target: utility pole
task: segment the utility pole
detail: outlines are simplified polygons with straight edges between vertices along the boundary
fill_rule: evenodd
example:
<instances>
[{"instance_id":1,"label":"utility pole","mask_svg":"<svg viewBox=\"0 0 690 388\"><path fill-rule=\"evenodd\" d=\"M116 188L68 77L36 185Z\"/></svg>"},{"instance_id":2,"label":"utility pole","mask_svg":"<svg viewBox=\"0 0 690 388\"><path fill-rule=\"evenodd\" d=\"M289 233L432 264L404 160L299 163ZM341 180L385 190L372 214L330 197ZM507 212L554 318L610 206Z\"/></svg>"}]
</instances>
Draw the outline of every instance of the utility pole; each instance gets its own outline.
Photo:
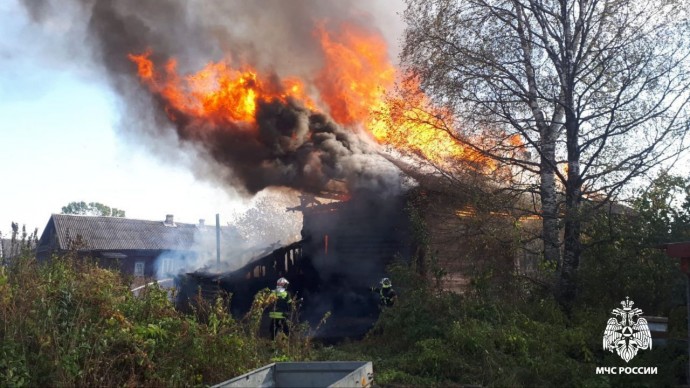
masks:
<instances>
[{"instance_id":1,"label":"utility pole","mask_svg":"<svg viewBox=\"0 0 690 388\"><path fill-rule=\"evenodd\" d=\"M218 212L216 215L216 241L217 261L217 270L220 271L220 220Z\"/></svg>"}]
</instances>

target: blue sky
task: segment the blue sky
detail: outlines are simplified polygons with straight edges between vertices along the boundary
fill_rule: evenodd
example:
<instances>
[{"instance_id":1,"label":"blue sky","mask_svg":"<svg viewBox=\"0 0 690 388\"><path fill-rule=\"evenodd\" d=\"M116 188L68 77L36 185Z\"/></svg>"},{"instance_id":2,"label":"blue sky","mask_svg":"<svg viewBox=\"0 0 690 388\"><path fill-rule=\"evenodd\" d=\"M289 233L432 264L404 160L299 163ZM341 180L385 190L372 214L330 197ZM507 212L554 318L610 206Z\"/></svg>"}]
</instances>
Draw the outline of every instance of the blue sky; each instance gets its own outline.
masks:
<instances>
[{"instance_id":1,"label":"blue sky","mask_svg":"<svg viewBox=\"0 0 690 388\"><path fill-rule=\"evenodd\" d=\"M72 201L99 202L125 210L128 217L144 219L163 219L166 214L174 214L178 222L197 222L200 217L212 222L217 212L223 218L241 205L233 196L207 182L197 181L185 167L161 163L136 144L132 144L117 132L117 98L91 63L87 51L73 41L68 27L57 23L41 29L31 23L23 10L15 0L0 1L0 136L0 230L5 236L10 230L10 222L17 222L42 231L51 213L59 213L62 206Z\"/></svg>"}]
</instances>

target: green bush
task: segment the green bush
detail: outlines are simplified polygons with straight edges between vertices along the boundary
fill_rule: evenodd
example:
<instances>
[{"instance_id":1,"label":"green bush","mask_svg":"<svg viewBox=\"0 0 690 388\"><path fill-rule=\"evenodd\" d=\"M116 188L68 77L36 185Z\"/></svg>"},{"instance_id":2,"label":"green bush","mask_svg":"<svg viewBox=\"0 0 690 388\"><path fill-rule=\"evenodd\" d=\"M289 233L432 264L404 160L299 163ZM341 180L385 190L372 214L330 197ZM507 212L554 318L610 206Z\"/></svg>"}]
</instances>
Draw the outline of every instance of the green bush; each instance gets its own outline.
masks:
<instances>
[{"instance_id":1,"label":"green bush","mask_svg":"<svg viewBox=\"0 0 690 388\"><path fill-rule=\"evenodd\" d=\"M469 385L496 386L577 386L595 387L635 383L635 378L595 375L596 366L619 366L622 362L618 356L601 350L602 333L612 305L604 309L579 309L569 319L549 293L533 289L520 297L470 292L463 296L437 290L431 282L419 280L411 270L398 267L393 269L399 294L397 305L383 311L376 325L362 342L321 349L317 357L330 360L361 359L374 361L377 383L383 386L399 387L416 386L458 386ZM637 381L645 385L674 385L682 378L682 352L670 347L656 350L640 352L634 361L641 366L659 366L659 376L645 376ZM508 285L504 289L514 289Z\"/></svg>"},{"instance_id":2,"label":"green bush","mask_svg":"<svg viewBox=\"0 0 690 388\"><path fill-rule=\"evenodd\" d=\"M220 297L212 304L199 299L193 314L183 314L174 309L167 290L154 286L145 288L137 297L130 292L128 282L117 273L99 267L88 260L69 255L55 258L47 265L39 265L30 257L21 258L8 267L0 268L0 386L94 386L141 385L145 386L200 385L219 382L266 364L276 358L300 360L308 356L311 345L306 334L309 328L297 327L282 347L258 335L258 325L250 318L261 315L266 305L259 301L245 320L237 321L228 312L229 297Z\"/></svg>"}]
</instances>

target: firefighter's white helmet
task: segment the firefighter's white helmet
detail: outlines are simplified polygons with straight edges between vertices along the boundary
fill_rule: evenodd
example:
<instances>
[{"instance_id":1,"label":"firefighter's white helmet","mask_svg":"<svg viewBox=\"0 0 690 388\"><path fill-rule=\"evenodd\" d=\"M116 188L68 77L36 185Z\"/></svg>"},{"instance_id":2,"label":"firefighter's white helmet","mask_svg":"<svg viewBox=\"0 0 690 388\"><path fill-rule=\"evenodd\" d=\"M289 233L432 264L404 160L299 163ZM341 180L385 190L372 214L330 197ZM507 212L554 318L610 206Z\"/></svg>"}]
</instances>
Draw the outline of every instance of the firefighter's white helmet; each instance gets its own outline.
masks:
<instances>
[{"instance_id":1,"label":"firefighter's white helmet","mask_svg":"<svg viewBox=\"0 0 690 388\"><path fill-rule=\"evenodd\" d=\"M286 278L282 277L278 279L276 284L277 284L278 287L286 287L288 284L289 286L289 282Z\"/></svg>"},{"instance_id":2,"label":"firefighter's white helmet","mask_svg":"<svg viewBox=\"0 0 690 388\"><path fill-rule=\"evenodd\" d=\"M390 279L386 277L385 277L380 280L380 286L383 288L388 288L392 287L392 283Z\"/></svg>"}]
</instances>

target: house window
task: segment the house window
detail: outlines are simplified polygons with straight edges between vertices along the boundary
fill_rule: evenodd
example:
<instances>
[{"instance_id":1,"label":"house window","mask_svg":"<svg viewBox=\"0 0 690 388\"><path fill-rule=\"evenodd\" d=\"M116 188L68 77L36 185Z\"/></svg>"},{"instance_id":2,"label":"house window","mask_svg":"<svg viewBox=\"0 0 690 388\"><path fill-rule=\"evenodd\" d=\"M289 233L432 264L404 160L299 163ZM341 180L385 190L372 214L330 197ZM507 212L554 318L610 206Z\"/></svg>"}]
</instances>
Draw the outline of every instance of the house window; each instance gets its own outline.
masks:
<instances>
[{"instance_id":1,"label":"house window","mask_svg":"<svg viewBox=\"0 0 690 388\"><path fill-rule=\"evenodd\" d=\"M137 261L136 263L135 261L134 271L134 275L138 277L142 277L144 276L145 264L143 261Z\"/></svg>"},{"instance_id":2,"label":"house window","mask_svg":"<svg viewBox=\"0 0 690 388\"><path fill-rule=\"evenodd\" d=\"M174 274L177 269L175 264L176 264L174 260L170 258L166 258L162 260L162 262L161 273L165 276Z\"/></svg>"}]
</instances>

